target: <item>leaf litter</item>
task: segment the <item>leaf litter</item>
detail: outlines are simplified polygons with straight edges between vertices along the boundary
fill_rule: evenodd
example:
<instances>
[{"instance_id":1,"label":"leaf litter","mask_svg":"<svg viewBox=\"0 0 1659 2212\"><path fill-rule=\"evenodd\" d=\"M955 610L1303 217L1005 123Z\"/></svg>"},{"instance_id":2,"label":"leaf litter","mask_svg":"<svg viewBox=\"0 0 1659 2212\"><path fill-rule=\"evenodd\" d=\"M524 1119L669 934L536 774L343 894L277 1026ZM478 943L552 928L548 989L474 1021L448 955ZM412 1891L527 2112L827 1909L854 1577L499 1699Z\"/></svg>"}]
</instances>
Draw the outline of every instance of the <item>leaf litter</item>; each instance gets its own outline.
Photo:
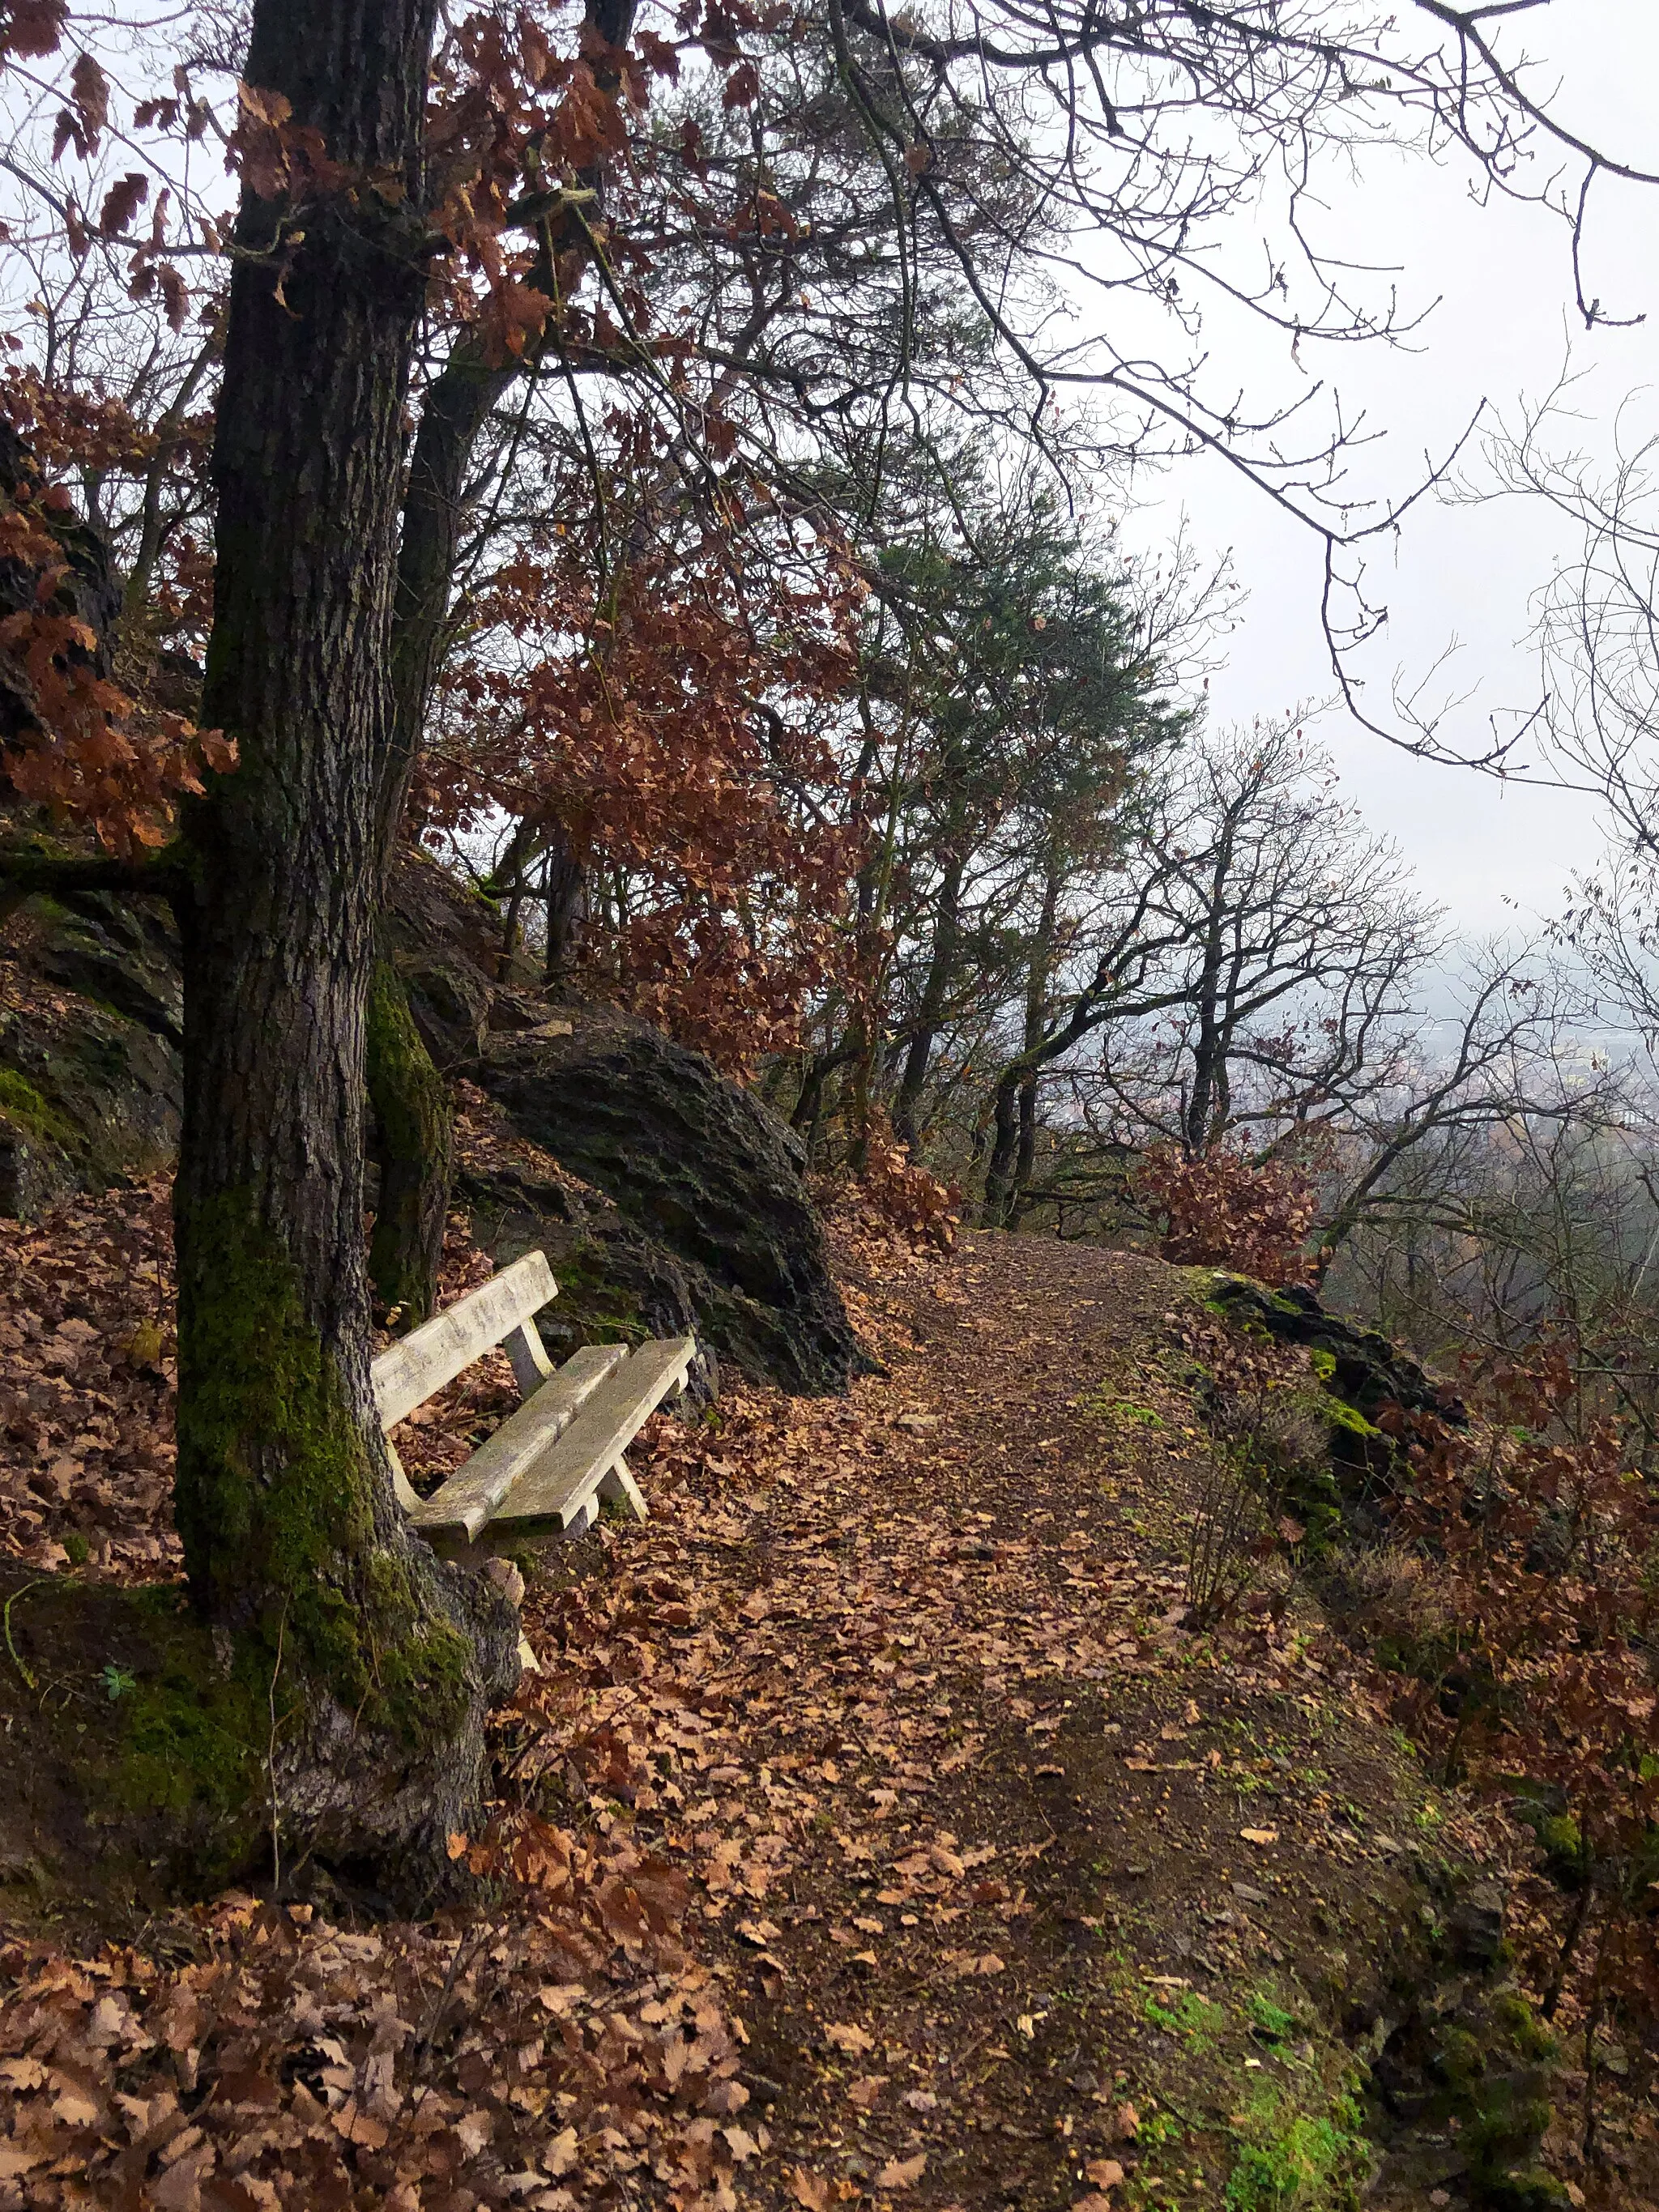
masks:
<instances>
[{"instance_id":1,"label":"leaf litter","mask_svg":"<svg viewBox=\"0 0 1659 2212\"><path fill-rule=\"evenodd\" d=\"M496 1797L480 1833L450 1838L477 1896L420 1923L379 1920L343 1891L297 1905L238 1893L76 1945L12 1906L0 1967L0 2212L27 2206L416 2208L798 2205L1117 2203L1130 2181L1188 2202L1183 2160L1224 2171L1230 2103L1180 2005L1313 1981L1337 1927L1399 1911L1402 1778L1347 1655L1290 1615L1255 1618L1227 1640L1184 1633L1179 1539L1158 1521L1203 1443L1166 1361L1174 1272L1153 1261L1018 1239L969 1237L946 1255L849 1213L836 1224L848 1310L881 1366L839 1401L737 1388L696 1428L659 1416L637 1457L652 1520L600 1526L532 1577L523 1618L540 1667L496 1720ZM63 1572L78 1534L87 1576L172 1578L165 1193L160 1183L72 1206L42 1231L7 1231L15 1291L6 1324L7 1548L23 1566ZM512 1401L505 1378L485 1372L398 1442L407 1465L434 1477ZM1157 1424L1114 1421L1091 1409L1109 1389L1155 1407ZM447 1261L446 1297L488 1269L459 1233Z\"/></svg>"}]
</instances>

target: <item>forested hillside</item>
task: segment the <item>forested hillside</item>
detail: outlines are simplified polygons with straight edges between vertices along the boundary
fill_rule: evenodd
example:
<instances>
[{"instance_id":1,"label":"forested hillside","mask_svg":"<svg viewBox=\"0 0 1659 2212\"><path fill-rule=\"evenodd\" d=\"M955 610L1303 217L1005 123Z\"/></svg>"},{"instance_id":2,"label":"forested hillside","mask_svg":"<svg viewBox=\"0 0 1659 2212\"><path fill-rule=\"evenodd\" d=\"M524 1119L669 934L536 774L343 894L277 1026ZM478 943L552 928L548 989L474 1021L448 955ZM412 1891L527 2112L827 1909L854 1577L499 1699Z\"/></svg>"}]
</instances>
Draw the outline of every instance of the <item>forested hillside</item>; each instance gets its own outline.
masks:
<instances>
[{"instance_id":1,"label":"forested hillside","mask_svg":"<svg viewBox=\"0 0 1659 2212\"><path fill-rule=\"evenodd\" d=\"M1463 437L1394 468L1344 364L1433 350L1432 301L1366 240L1398 183L1523 228L1534 278L1592 340L1647 312L1620 245L1659 160L1598 131L1524 43L1565 0L921 0L191 1L174 9L0 0L0 2207L1640 2207L1659 2197L1659 1239L1651 402L1599 414L1568 371L1515 404L1500 331ZM1385 591L1425 512L1504 500L1557 533L1528 609L1529 689L1479 714L1425 668L1378 684ZM1384 756L1437 796L1540 781L1595 813L1604 859L1487 935L1356 805L1353 763ZM1249 599L1294 588L1255 546L1179 518L1200 465L1309 549L1323 694L1235 725L1212 706Z\"/></svg>"}]
</instances>

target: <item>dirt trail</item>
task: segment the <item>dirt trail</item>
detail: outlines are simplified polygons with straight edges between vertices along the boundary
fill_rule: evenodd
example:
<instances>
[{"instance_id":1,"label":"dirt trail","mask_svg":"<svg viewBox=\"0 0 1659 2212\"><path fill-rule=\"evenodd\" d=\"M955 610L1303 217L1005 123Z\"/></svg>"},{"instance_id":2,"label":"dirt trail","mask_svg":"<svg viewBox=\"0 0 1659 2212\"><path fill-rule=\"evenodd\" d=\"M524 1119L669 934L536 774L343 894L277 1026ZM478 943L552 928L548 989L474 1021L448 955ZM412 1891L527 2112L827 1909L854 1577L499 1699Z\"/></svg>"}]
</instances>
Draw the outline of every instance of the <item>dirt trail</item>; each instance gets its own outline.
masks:
<instances>
[{"instance_id":1,"label":"dirt trail","mask_svg":"<svg viewBox=\"0 0 1659 2212\"><path fill-rule=\"evenodd\" d=\"M748 1402L710 1451L665 1443L653 1481L658 1516L617 1558L656 1611L605 1650L593 1717L630 1739L627 1819L694 1869L706 1893L698 1949L716 1960L746 2032L744 2189L752 2201L821 2204L871 2192L933 2203L1212 2203L1258 2138L1270 2164L1294 2125L1317 2130L1332 2187L1363 2165L1330 2022L1368 2025L1389 1916L1416 1909L1401 1870L1444 1817L1360 1691L1310 1656L1293 1620L1221 1648L1181 1631L1180 1504L1203 1447L1170 1348L1191 1285L1158 1262L1031 1240L975 1237L951 1258L866 1287L865 1321L888 1365L843 1401ZM576 1593L531 1611L532 1637L569 1643Z\"/></svg>"},{"instance_id":2,"label":"dirt trail","mask_svg":"<svg viewBox=\"0 0 1659 2212\"><path fill-rule=\"evenodd\" d=\"M525 1622L543 1664L500 1723L501 1798L489 1831L451 1843L479 1877L469 1900L416 1922L317 1870L187 1911L167 1907L142 1832L84 1800L88 1775L125 1776L183 1605L171 1535L157 1535L155 1451L125 1451L112 1417L36 1504L35 1557L8 1563L0 1729L19 1778L0 1823L0 2208L128 2203L163 2212L295 2212L322 2204L409 2212L574 2212L591 2204L724 2212L744 2207L1182 2208L1325 2212L1368 2181L1370 2205L1415 2208L1458 2191L1467 2143L1423 2122L1422 2073L1394 2080L1386 2157L1356 2060L1399 2044L1432 1960L1452 2051L1473 1973L1437 1931L1485 1847L1468 1817L1427 1787L1340 1642L1298 1603L1213 1640L1183 1629L1182 1535L1210 1449L1182 1338L1201 1310L1202 1282L1149 1259L977 1235L946 1260L854 1235L847 1263L849 1305L883 1367L837 1401L730 1389L705 1424L657 1421L637 1464L653 1518L605 1524L532 1576ZM59 1224L52 1273L20 1301L21 1340L42 1348L28 1418L67 1437L106 1403L133 1325L109 1204ZM498 1418L478 1388L453 1386L424 1445L440 1464ZM128 1383L161 1432L168 1379L163 1366ZM87 1590L52 1569L77 1528L83 1540ZM66 1282L86 1310L69 1334Z\"/></svg>"}]
</instances>

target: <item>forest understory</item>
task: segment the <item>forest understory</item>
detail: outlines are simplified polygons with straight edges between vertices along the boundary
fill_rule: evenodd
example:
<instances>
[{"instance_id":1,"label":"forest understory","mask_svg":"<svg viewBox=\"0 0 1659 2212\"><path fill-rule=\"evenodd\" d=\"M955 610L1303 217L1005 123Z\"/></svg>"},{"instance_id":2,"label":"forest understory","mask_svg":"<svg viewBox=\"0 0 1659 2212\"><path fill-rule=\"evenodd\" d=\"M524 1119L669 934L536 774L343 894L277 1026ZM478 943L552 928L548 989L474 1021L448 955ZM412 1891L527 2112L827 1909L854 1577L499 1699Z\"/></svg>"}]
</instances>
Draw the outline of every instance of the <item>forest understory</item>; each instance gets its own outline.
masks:
<instances>
[{"instance_id":1,"label":"forest understory","mask_svg":"<svg viewBox=\"0 0 1659 2212\"><path fill-rule=\"evenodd\" d=\"M1583 1996L1570 1979L1548 2039L1529 2011L1550 1976L1562 1916L1531 1836L1492 1803L1440 1788L1389 1717L1391 1680L1299 1578L1249 1593L1224 1631L1185 1627L1188 1527L1212 1454L1186 1350L1208 1279L1147 1257L978 1233L945 1255L849 1215L836 1238L848 1310L880 1366L838 1400L733 1389L696 1425L659 1417L638 1458L650 1522L607 1522L531 1573L523 1619L539 1666L498 1720L492 1826L451 1844L459 1888L422 1918L396 1918L373 1890L305 1863L180 1905L180 1868L150 1866L134 1804L88 1815L64 1773L131 1773L178 1603L167 1510L171 1368L163 1186L75 1203L45 1229L0 1226L10 1285L2 1717L9 1781L0 1808L0 2205L204 2207L754 2206L1279 2207L1653 2203L1659 2193L1650 2051L1596 2039L1597 2161L1583 2163ZM499 1411L490 1373L447 1392L405 1455L438 1468ZM1543 2081L1555 2110L1540 2172L1511 2110ZM477 1264L457 1239L449 1295Z\"/></svg>"}]
</instances>

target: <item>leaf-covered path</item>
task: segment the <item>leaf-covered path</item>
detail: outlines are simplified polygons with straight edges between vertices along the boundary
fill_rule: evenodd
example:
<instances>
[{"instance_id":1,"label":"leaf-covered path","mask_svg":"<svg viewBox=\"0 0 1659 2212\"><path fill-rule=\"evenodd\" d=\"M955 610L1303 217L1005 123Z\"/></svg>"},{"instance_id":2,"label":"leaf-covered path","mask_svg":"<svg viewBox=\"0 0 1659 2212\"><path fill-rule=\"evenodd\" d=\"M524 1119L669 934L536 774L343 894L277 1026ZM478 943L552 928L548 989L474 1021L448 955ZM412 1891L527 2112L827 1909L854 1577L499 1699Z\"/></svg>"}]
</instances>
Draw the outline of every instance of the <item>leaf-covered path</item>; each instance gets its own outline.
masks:
<instances>
[{"instance_id":1,"label":"leaf-covered path","mask_svg":"<svg viewBox=\"0 0 1659 2212\"><path fill-rule=\"evenodd\" d=\"M842 1401L731 1391L704 1425L660 1420L640 1469L653 1519L603 1525L531 1585L525 1622L541 1664L500 1725L499 1797L489 1830L451 1843L477 1875L469 1899L400 1921L371 1892L290 1865L283 1891L169 1908L131 1817L83 1814L84 1776L124 1777L182 1603L171 1535L156 1536L169 1361L134 1325L165 1296L165 1239L151 1207L143 1267L127 1267L115 1197L60 1221L48 1267L21 1277L11 1340L20 1437L0 1713L15 1782L0 1803L0 2206L477 2212L477 2207L994 2206L1326 2204L1370 2163L1350 2099L1353 2054L1382 2010L1395 1936L1425 1909L1422 1868L1456 1831L1310 1611L1262 1609L1224 1642L1183 1629L1182 1535L1210 1445L1192 1393L1194 1280L1151 1259L979 1236L945 1259L854 1234L845 1256L854 1316L881 1364ZM442 1465L509 1397L486 1371L452 1389L406 1456ZM1386 2167L1372 2203L1420 2204L1437 2178L1430 2162ZM78 1596L63 1569L78 1527L81 1540Z\"/></svg>"},{"instance_id":2,"label":"leaf-covered path","mask_svg":"<svg viewBox=\"0 0 1659 2212\"><path fill-rule=\"evenodd\" d=\"M1183 1632L1179 1534L1193 1468L1205 1455L1175 1342L1194 1294L1160 1262L1024 1239L975 1237L954 1255L865 1279L864 1322L886 1366L842 1403L739 1400L713 1443L693 1453L666 1441L652 1473L657 1517L618 1548L619 1580L531 1607L532 1636L582 1660L601 1758L566 1763L561 1788L612 1794L624 1819L691 1869L702 1899L699 1942L743 2023L745 2100L728 2131L745 2197L814 2206L874 2193L927 2203L1066 2203L1105 2191L1112 2201L1215 2202L1277 2072L1285 2108L1322 2118L1342 2108L1340 2061L1314 2029L1367 1996L1362 1951L1379 1933L1424 1811L1422 1790L1358 1686L1328 1673L1291 1621L1216 1647ZM1360 2148L1332 2124L1332 2160L1359 2166Z\"/></svg>"}]
</instances>

